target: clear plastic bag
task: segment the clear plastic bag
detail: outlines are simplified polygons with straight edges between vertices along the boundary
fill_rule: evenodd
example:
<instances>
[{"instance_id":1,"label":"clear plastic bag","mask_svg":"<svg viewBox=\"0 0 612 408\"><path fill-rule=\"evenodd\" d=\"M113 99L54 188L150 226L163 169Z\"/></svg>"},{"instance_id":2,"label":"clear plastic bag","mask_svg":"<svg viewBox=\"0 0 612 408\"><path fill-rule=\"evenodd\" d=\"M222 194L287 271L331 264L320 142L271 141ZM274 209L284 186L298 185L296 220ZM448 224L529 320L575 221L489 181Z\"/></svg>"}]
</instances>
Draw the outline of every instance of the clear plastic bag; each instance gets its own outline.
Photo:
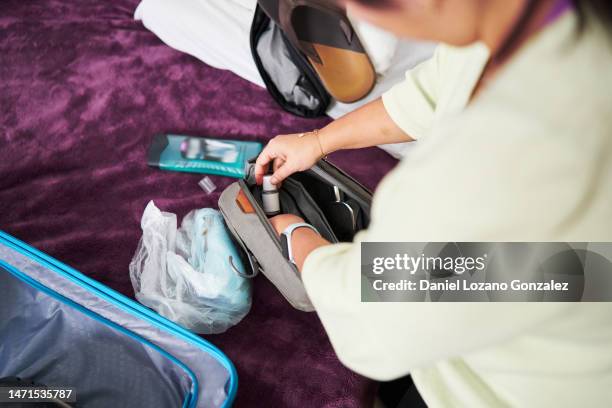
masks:
<instances>
[{"instance_id":1,"label":"clear plastic bag","mask_svg":"<svg viewBox=\"0 0 612 408\"><path fill-rule=\"evenodd\" d=\"M130 276L137 300L167 318L195 332L203 334L221 333L237 323L248 313L251 303L250 282L236 273L231 267L230 262L243 274L244 269L237 251L229 236L222 215L214 209L201 209L192 211L184 217L181 226L177 231L177 218L175 214L160 211L151 200L144 211L141 222L143 235L129 267Z\"/></svg>"}]
</instances>

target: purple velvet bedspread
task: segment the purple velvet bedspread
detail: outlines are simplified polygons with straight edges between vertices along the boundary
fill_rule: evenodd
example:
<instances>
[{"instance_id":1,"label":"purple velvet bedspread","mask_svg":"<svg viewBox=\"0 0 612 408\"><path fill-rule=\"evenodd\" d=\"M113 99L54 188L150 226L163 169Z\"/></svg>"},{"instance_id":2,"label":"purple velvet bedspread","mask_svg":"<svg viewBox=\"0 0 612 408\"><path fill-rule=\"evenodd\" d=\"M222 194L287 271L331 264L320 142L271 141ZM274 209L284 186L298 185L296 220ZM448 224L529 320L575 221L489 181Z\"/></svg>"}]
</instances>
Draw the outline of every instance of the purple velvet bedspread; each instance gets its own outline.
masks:
<instances>
[{"instance_id":1,"label":"purple velvet bedspread","mask_svg":"<svg viewBox=\"0 0 612 408\"><path fill-rule=\"evenodd\" d=\"M131 17L138 0L99 1L95 0L4 0L0 2L0 228L128 296L133 297L127 268L141 234L139 222L146 203L152 199L161 209L183 215L195 208L215 206L220 191L233 180L213 176L219 189L208 196L197 186L200 176L165 172L146 167L145 152L152 135L161 131L263 141L276 134L309 130L326 124L328 119L307 120L283 112L263 90L228 72L213 69L191 57L170 49ZM347 370L337 359L316 314L295 311L262 275L255 279L252 311L241 323L224 334L206 337L233 359L239 374L238 406L303 407L369 407L376 384ZM337 154L331 159L372 189L380 179L396 162L378 148Z\"/></svg>"}]
</instances>

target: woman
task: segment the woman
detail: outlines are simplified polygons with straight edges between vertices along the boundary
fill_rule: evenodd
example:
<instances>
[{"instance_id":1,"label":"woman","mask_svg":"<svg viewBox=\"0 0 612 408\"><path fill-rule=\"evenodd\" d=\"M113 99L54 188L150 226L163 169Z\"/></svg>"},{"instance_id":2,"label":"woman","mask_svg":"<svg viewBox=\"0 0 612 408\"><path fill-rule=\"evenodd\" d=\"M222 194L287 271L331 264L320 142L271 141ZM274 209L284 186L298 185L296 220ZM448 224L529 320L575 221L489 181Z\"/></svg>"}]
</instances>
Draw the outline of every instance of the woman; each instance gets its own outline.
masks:
<instances>
[{"instance_id":1,"label":"woman","mask_svg":"<svg viewBox=\"0 0 612 408\"><path fill-rule=\"evenodd\" d=\"M612 42L606 30L612 22L612 5L604 0L430 0L355 0L346 2L356 14L397 34L441 42L433 58L409 72L405 81L374 102L334 122L315 133L276 136L256 161L259 180L272 163L276 184L292 173L309 167L322 156L336 150L415 140L416 147L382 182L374 197L371 226L350 244L330 245L310 228L297 228L291 238L294 256L309 295L340 359L350 368L374 379L387 380L410 374L429 407L528 406L607 406L612 398L612 307L604 303L515 303L360 303L360 241L612 241ZM301 220L288 214L271 220L279 233Z\"/></svg>"}]
</instances>

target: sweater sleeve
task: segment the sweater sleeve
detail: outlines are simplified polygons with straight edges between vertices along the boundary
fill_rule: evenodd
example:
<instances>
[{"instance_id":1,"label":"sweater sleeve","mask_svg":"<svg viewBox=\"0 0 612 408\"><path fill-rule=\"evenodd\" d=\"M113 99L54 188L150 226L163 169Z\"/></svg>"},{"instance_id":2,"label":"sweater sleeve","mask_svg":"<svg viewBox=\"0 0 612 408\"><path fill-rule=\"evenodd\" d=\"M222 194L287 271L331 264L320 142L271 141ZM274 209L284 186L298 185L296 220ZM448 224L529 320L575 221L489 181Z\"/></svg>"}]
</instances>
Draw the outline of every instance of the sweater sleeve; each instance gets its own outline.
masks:
<instances>
[{"instance_id":1,"label":"sweater sleeve","mask_svg":"<svg viewBox=\"0 0 612 408\"><path fill-rule=\"evenodd\" d=\"M533 327L537 327L561 313L565 305L557 303L484 303L361 303L360 242L369 233L362 233L357 242L352 244L337 244L319 248L307 258L303 271L303 279L305 286L339 359L349 368L367 377L382 381L386 381L406 375L414 369L421 368L441 360L457 357L501 343Z\"/></svg>"},{"instance_id":2,"label":"sweater sleeve","mask_svg":"<svg viewBox=\"0 0 612 408\"><path fill-rule=\"evenodd\" d=\"M566 241L559 231L559 220L564 220L579 207L578 198L587 196L589 171L576 153L574 131L570 129L558 129L531 112L510 98L504 105L497 100L484 105L481 101L459 115L453 115L429 129L436 105L449 89L439 81L438 70L456 69L454 80L464 70L441 45L432 59L408 74L407 80L384 97L385 105L393 119L407 132L416 137L429 133L417 152L399 163L379 184L373 201L369 228L356 235L354 242L321 247L307 256L302 273L303 282L339 358L349 368L370 378L388 380L443 361L490 349L563 321L562 317L578 305L569 303L481 303L361 302L361 242L505 241ZM471 54L465 54L466 67L473 63ZM500 96L519 95L503 89ZM585 171L578 172L570 170L581 166ZM596 158L594 145L590 154ZM518 85L507 83L511 90ZM541 160L552 156L555 160Z\"/></svg>"},{"instance_id":3,"label":"sweater sleeve","mask_svg":"<svg viewBox=\"0 0 612 408\"><path fill-rule=\"evenodd\" d=\"M444 51L445 46L441 45L437 47L433 56L407 72L405 80L392 88L381 97L387 112L394 122L407 134L416 140L424 136L433 123L434 113L436 108L440 58Z\"/></svg>"},{"instance_id":4,"label":"sweater sleeve","mask_svg":"<svg viewBox=\"0 0 612 408\"><path fill-rule=\"evenodd\" d=\"M515 241L522 236L539 240L546 235L527 216L528 212L516 208L516 200L511 200L522 190L531 192L525 202L532 206L539 202L544 207L533 212L540 218L540 225L547 225L544 215L551 196L561 197L554 183L543 183L531 175L552 173L539 158L554 146L532 143L533 153L522 153L522 166L536 166L533 171L517 172L512 164L520 149L533 134L521 130L509 128L510 135L494 149L491 145L486 156L464 142L466 134L482 139L477 145L487 142L487 126L492 126L500 119L491 113L482 131L479 127L442 136L445 142L435 147L436 160L415 163L418 159L402 161L379 185L373 201L370 226L356 236L354 242L326 246L313 251L306 259L302 273L303 282L336 352L342 362L351 369L370 378L388 380L447 359L457 358L498 345L556 322L573 304L566 303L479 303L361 302L361 242L460 241L496 241L491 236ZM463 165L478 160L491 172L483 174L478 167ZM560 146L555 152L557 158L566 157L571 160L570 151L563 153ZM442 191L453 197L452 208L447 198L434 199ZM512 134L521 135L520 140L510 141ZM432 134L428 142L437 141L438 135ZM478 183L466 183L462 180L478 180Z\"/></svg>"}]
</instances>

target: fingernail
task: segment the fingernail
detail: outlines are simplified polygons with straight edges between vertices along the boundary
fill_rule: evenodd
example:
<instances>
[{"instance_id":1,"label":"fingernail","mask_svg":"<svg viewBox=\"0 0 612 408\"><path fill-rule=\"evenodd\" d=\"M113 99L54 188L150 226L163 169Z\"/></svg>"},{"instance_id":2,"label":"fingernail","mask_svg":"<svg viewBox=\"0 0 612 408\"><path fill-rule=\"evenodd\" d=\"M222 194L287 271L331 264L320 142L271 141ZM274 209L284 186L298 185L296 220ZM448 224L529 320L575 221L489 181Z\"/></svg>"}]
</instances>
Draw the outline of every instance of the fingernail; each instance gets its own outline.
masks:
<instances>
[{"instance_id":1,"label":"fingernail","mask_svg":"<svg viewBox=\"0 0 612 408\"><path fill-rule=\"evenodd\" d=\"M272 184L276 184L278 183L278 179L274 177L273 176L270 180L270 181Z\"/></svg>"}]
</instances>

